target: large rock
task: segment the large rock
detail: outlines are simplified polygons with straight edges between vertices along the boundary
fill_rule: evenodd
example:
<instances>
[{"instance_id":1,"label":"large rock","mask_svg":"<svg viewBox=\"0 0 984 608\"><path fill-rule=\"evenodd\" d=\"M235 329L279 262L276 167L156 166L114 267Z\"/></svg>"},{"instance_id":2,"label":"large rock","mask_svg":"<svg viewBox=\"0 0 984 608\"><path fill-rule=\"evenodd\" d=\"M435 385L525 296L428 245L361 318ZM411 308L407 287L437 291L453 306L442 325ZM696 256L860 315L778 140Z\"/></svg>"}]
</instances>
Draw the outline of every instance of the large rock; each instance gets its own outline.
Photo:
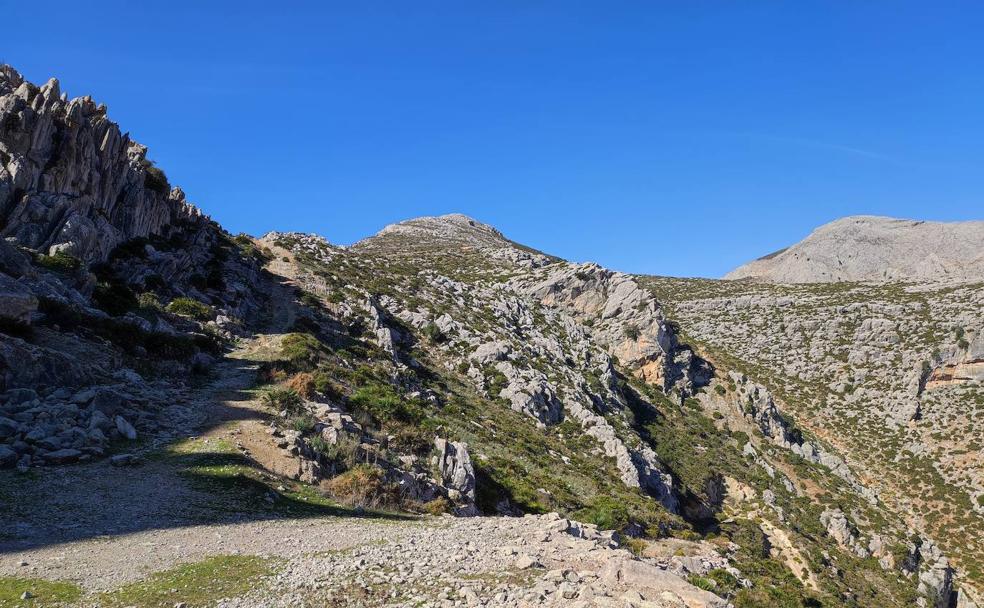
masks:
<instances>
[{"instance_id":1,"label":"large rock","mask_svg":"<svg viewBox=\"0 0 984 608\"><path fill-rule=\"evenodd\" d=\"M31 314L37 310L38 300L26 286L4 274L0 274L0 319L22 324L28 324L31 319Z\"/></svg>"},{"instance_id":2,"label":"large rock","mask_svg":"<svg viewBox=\"0 0 984 608\"><path fill-rule=\"evenodd\" d=\"M85 96L70 100L61 93L58 81L53 78L40 88L28 82L10 66L0 65L0 217L6 219L0 231L0 237L11 237L19 244L45 253L66 252L86 262L101 261L119 244L130 239L155 234L166 235L179 219L198 217L200 213L185 202L182 192L169 186L164 175L146 160L146 148L130 140L107 116L106 107Z\"/></svg>"},{"instance_id":3,"label":"large rock","mask_svg":"<svg viewBox=\"0 0 984 608\"><path fill-rule=\"evenodd\" d=\"M687 608L725 608L729 603L710 592L695 587L682 578L648 563L624 557L619 557L610 560L599 574L602 581L613 587L635 591L648 592L658 595L667 592L677 596Z\"/></svg>"},{"instance_id":4,"label":"large rock","mask_svg":"<svg viewBox=\"0 0 984 608\"><path fill-rule=\"evenodd\" d=\"M474 505L475 497L475 475L466 444L462 442L450 442L438 437L434 441L436 463L440 478L441 485L446 488L450 499L455 505L457 514L468 515L478 514Z\"/></svg>"}]
</instances>

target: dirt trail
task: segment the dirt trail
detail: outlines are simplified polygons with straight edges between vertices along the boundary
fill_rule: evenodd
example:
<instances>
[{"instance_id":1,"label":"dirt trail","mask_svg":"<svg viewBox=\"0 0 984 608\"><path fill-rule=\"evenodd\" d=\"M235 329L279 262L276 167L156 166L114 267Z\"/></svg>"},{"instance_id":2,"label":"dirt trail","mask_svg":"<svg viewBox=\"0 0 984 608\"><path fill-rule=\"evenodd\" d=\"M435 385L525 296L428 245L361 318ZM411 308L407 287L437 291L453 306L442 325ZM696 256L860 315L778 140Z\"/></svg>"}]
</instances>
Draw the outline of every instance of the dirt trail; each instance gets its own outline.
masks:
<instances>
[{"instance_id":1,"label":"dirt trail","mask_svg":"<svg viewBox=\"0 0 984 608\"><path fill-rule=\"evenodd\" d=\"M214 496L187 475L186 451L209 458L244 458L276 487L288 481L276 477L290 474L297 464L272 445L267 432L269 413L250 389L256 384L259 361L270 360L279 349L281 338L294 322L293 298L288 286L280 285L271 290L270 320L266 331L244 340L212 368L210 381L203 387L175 391L189 422L162 439L146 440L129 451L141 459L139 466L113 467L108 460L47 469L13 478L13 487L2 488L2 498L12 497L10 516L0 521L0 574L72 580L87 590L107 589L179 563L198 561L210 555L244 553L283 555L342 549L392 535L398 523L343 517L317 517L289 518L243 506L243 511L214 509Z\"/></svg>"}]
</instances>

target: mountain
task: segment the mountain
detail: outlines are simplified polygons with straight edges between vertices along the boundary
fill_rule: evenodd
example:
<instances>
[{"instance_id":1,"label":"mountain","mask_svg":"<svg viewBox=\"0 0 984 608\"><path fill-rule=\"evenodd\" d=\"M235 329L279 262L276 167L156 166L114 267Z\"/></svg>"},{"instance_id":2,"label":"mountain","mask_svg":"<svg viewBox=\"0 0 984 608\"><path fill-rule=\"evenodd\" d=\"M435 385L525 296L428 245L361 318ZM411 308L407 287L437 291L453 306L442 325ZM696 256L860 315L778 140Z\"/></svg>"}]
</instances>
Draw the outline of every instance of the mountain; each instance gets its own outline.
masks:
<instances>
[{"instance_id":1,"label":"mountain","mask_svg":"<svg viewBox=\"0 0 984 608\"><path fill-rule=\"evenodd\" d=\"M849 216L819 227L801 242L739 267L723 277L730 280L747 279L777 283L823 283L847 281L929 281L978 282L984 280L984 221L949 223L919 221L870 216Z\"/></svg>"},{"instance_id":2,"label":"mountain","mask_svg":"<svg viewBox=\"0 0 984 608\"><path fill-rule=\"evenodd\" d=\"M0 428L0 553L0 603L32 600L47 605L398 606L923 606L972 608L981 589L978 435L980 289L900 286L785 286L729 281L700 282L630 275L591 264L574 264L512 241L493 227L459 214L398 222L348 248L311 234L232 235L197 210L90 99L67 100L54 81L37 88L5 66L0 83ZM879 424L895 432L877 444Z\"/></svg>"}]
</instances>

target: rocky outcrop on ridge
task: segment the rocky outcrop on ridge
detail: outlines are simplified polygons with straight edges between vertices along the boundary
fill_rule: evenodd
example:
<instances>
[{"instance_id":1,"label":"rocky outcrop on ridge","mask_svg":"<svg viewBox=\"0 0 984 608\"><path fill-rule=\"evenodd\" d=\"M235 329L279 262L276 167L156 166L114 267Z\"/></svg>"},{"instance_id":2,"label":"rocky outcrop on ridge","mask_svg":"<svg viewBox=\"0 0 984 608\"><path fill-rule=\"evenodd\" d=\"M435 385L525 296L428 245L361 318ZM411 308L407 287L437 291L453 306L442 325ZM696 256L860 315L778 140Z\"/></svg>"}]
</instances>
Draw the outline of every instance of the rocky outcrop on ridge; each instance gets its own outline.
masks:
<instances>
[{"instance_id":1,"label":"rocky outcrop on ridge","mask_svg":"<svg viewBox=\"0 0 984 608\"><path fill-rule=\"evenodd\" d=\"M145 147L131 140L107 116L107 108L86 97L70 99L62 93L56 78L39 87L26 81L10 66L0 66L0 237L16 239L20 245L45 253L65 252L88 263L104 260L117 245L135 237L165 236L183 219L196 218L198 211L186 203L182 191L170 187L163 173L147 160Z\"/></svg>"},{"instance_id":2,"label":"rocky outcrop on ridge","mask_svg":"<svg viewBox=\"0 0 984 608\"><path fill-rule=\"evenodd\" d=\"M909 220L872 216L849 216L819 227L801 242L737 268L726 275L725 279L747 279L778 283L822 283L844 281L914 281L969 282L984 280L984 221L947 223Z\"/></svg>"}]
</instances>

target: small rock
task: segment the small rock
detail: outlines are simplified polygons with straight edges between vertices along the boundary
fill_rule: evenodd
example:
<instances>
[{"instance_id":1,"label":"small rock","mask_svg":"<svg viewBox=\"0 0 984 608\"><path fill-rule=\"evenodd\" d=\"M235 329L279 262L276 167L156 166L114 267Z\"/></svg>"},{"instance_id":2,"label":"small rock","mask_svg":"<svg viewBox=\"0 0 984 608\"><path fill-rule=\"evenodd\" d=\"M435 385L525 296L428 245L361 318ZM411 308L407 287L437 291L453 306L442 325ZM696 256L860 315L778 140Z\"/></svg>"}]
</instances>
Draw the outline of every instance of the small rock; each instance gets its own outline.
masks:
<instances>
[{"instance_id":1,"label":"small rock","mask_svg":"<svg viewBox=\"0 0 984 608\"><path fill-rule=\"evenodd\" d=\"M114 420L117 429L122 436L129 440L135 440L137 437L137 431L128 421L118 414Z\"/></svg>"},{"instance_id":2,"label":"small rock","mask_svg":"<svg viewBox=\"0 0 984 608\"><path fill-rule=\"evenodd\" d=\"M78 449L66 448L44 454L43 458L48 462L54 464L62 464L77 461L82 454Z\"/></svg>"},{"instance_id":3,"label":"small rock","mask_svg":"<svg viewBox=\"0 0 984 608\"><path fill-rule=\"evenodd\" d=\"M110 458L110 463L114 466L120 467L121 466L126 466L136 464L137 460L136 456L132 454L127 453L125 454L121 454L115 455Z\"/></svg>"}]
</instances>

